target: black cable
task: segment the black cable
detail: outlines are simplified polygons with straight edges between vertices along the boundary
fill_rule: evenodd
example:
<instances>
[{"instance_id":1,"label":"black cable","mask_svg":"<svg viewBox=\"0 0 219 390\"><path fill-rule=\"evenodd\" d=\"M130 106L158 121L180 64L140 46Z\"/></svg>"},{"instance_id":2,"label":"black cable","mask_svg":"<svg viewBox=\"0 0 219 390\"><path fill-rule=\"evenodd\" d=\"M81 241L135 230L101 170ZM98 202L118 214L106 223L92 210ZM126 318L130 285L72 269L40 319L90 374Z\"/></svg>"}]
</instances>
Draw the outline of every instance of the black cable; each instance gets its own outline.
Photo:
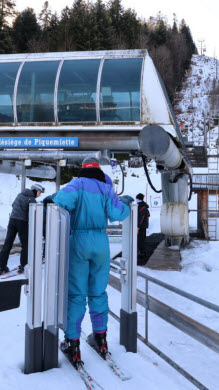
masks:
<instances>
[{"instance_id":1,"label":"black cable","mask_svg":"<svg viewBox=\"0 0 219 390\"><path fill-rule=\"evenodd\" d=\"M193 188L192 183L193 185L192 181L192 177L190 173L188 173L190 181L190 191L188 199L188 201L190 201L192 196Z\"/></svg>"},{"instance_id":2,"label":"black cable","mask_svg":"<svg viewBox=\"0 0 219 390\"><path fill-rule=\"evenodd\" d=\"M153 190L153 191L157 193L161 193L163 191L161 190L156 190L151 181L149 175L148 170L146 164L146 160L144 155L142 155L142 159L145 172L147 179L149 183L149 184ZM192 184L192 177L190 173L181 173L174 179L174 183L175 182L181 177L185 174L188 174L190 181L190 191L188 199L189 202L191 200L193 189Z\"/></svg>"},{"instance_id":3,"label":"black cable","mask_svg":"<svg viewBox=\"0 0 219 390\"><path fill-rule=\"evenodd\" d=\"M192 181L192 177L190 173L188 172L189 173L185 172L182 172L180 173L175 177L173 181L170 182L175 183L179 180L178 179L185 175L188 175L190 180L190 184L189 182L190 187L190 191L188 199L188 201L190 201L192 196L193 189L192 184L193 184Z\"/></svg>"},{"instance_id":4,"label":"black cable","mask_svg":"<svg viewBox=\"0 0 219 390\"><path fill-rule=\"evenodd\" d=\"M118 165L119 164L122 174L122 190L118 195L117 193L118 196L122 194L124 191L124 185L125 187L124 182L124 172L121 164L120 161L117 161Z\"/></svg>"},{"instance_id":5,"label":"black cable","mask_svg":"<svg viewBox=\"0 0 219 390\"><path fill-rule=\"evenodd\" d=\"M156 190L156 189L153 185L150 179L146 163L146 161L145 157L142 153L142 159L145 173L149 184L153 191L157 193L161 193L163 191L161 190Z\"/></svg>"}]
</instances>

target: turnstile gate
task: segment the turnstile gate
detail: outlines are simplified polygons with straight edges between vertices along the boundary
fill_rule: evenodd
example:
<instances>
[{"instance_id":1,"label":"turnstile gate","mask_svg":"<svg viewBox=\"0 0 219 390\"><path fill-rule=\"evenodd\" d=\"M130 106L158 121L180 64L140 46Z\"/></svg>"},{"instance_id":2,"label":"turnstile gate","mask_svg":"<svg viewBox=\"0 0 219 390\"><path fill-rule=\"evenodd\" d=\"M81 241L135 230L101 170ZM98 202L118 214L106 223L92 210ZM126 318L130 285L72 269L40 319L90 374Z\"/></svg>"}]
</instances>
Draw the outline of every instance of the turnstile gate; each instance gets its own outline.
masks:
<instances>
[{"instance_id":1,"label":"turnstile gate","mask_svg":"<svg viewBox=\"0 0 219 390\"><path fill-rule=\"evenodd\" d=\"M69 215L67 211L55 205L47 205L46 222L45 253L45 261L44 292L43 289L42 264L43 244L42 236L45 213L43 213L43 204L30 204L28 256L27 276L29 280L29 284L26 288L27 300L27 320L25 332L25 367L24 371L26 374L58 367L58 328L65 330L67 323L67 304L68 278L69 250L70 222ZM42 305L43 299L44 295L44 305Z\"/></svg>"}]
</instances>

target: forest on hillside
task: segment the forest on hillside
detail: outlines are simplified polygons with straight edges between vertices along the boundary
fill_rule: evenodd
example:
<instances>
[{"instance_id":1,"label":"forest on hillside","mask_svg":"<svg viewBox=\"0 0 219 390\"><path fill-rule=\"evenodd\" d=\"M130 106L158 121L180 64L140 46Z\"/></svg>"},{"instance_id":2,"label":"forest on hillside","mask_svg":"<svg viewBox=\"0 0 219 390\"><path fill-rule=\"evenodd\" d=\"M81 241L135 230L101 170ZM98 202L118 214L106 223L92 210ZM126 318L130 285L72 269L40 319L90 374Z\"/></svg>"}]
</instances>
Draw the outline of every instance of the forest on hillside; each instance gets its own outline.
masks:
<instances>
[{"instance_id":1,"label":"forest on hillside","mask_svg":"<svg viewBox=\"0 0 219 390\"><path fill-rule=\"evenodd\" d=\"M147 49L155 64L164 82L171 100L173 99L175 91L180 89L185 71L189 67L192 55L198 53L189 27L183 19L179 24L174 13L172 25L169 24L165 16L160 13L154 17L146 15L144 19L139 18L133 9L124 9L121 0L98 0L91 2L84 0L74 0L72 7L65 7L59 16L51 11L49 3L47 0L38 16L32 8L27 8L21 12L16 12L16 1L10 0L0 0L0 54L40 52L79 51L133 49Z\"/></svg>"}]
</instances>

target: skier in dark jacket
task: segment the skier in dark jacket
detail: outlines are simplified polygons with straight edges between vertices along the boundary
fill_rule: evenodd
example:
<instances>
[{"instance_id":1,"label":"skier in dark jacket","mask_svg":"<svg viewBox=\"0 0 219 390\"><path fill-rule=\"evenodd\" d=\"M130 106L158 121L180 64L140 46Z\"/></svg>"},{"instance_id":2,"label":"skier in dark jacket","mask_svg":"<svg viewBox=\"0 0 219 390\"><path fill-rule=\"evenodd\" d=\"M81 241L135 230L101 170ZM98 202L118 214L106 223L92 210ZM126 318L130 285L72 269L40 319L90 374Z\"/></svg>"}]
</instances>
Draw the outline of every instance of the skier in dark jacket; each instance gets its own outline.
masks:
<instances>
[{"instance_id":1,"label":"skier in dark jacket","mask_svg":"<svg viewBox=\"0 0 219 390\"><path fill-rule=\"evenodd\" d=\"M145 246L144 242L146 237L146 229L148 228L149 224L149 219L150 215L149 211L149 207L145 201L144 203L144 196L141 192L136 196L136 200L138 204L138 256L141 257L145 257Z\"/></svg>"},{"instance_id":2,"label":"skier in dark jacket","mask_svg":"<svg viewBox=\"0 0 219 390\"><path fill-rule=\"evenodd\" d=\"M6 238L4 244L0 253L0 275L4 274L10 271L7 265L9 255L13 245L13 243L17 234L18 233L22 248L21 252L19 272L22 273L27 262L28 250L28 228L29 206L30 203L36 203L36 198L40 196L44 189L40 184L37 183L33 185L32 184L31 189L25 189L17 196L12 205L12 212L10 216L7 232Z\"/></svg>"}]
</instances>

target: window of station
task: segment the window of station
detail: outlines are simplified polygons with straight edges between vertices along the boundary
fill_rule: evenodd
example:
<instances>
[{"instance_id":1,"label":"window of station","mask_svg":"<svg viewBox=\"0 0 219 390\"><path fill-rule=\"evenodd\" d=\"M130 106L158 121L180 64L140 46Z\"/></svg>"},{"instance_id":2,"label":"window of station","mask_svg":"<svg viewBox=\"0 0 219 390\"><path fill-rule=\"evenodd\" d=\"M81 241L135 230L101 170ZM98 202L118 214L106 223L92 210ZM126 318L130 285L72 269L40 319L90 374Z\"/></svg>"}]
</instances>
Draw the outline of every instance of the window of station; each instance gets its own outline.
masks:
<instances>
[{"instance_id":1,"label":"window of station","mask_svg":"<svg viewBox=\"0 0 219 390\"><path fill-rule=\"evenodd\" d=\"M39 62L28 62L24 64L19 80L17 96L17 112L18 122L54 122L54 92L56 76L59 64L59 61L43 61Z\"/></svg>"},{"instance_id":2,"label":"window of station","mask_svg":"<svg viewBox=\"0 0 219 390\"><path fill-rule=\"evenodd\" d=\"M0 123L10 123L14 122L13 106L14 88L16 77L20 64L21 63L1 63L0 66Z\"/></svg>"},{"instance_id":3,"label":"window of station","mask_svg":"<svg viewBox=\"0 0 219 390\"><path fill-rule=\"evenodd\" d=\"M100 120L109 122L114 121L132 121L130 122L140 121L140 90L141 80L142 58L135 58L133 59L109 59L104 61L103 69L102 73L100 91Z\"/></svg>"},{"instance_id":4,"label":"window of station","mask_svg":"<svg viewBox=\"0 0 219 390\"><path fill-rule=\"evenodd\" d=\"M96 93L98 73L100 64L100 60L65 60L62 68L59 81L58 94L58 118L59 122L92 122L96 121Z\"/></svg>"}]
</instances>

